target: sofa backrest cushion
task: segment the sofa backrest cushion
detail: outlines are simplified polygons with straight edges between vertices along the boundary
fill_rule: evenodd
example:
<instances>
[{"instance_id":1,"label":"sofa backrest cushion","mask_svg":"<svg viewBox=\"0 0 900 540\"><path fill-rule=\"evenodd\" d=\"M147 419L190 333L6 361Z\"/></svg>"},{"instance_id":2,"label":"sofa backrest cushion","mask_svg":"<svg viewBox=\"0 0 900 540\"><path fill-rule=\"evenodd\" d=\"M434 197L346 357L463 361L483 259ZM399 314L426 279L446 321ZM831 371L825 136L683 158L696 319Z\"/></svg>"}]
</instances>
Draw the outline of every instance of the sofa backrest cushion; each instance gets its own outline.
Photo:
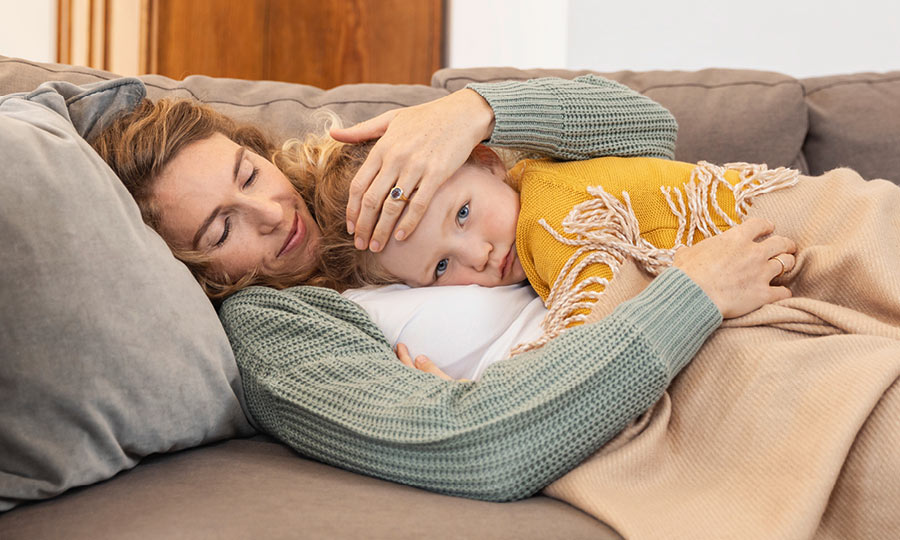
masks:
<instances>
[{"instance_id":1,"label":"sofa backrest cushion","mask_svg":"<svg viewBox=\"0 0 900 540\"><path fill-rule=\"evenodd\" d=\"M883 178L900 184L900 70L886 73L866 73L810 78L801 81L805 87L810 119L809 132L804 151L812 174L818 174L834 168L844 166L852 168L868 179Z\"/></svg>"},{"instance_id":2,"label":"sofa backrest cushion","mask_svg":"<svg viewBox=\"0 0 900 540\"><path fill-rule=\"evenodd\" d=\"M446 69L435 72L431 84L454 92L471 82L483 82L513 79L518 80L549 76L572 78L588 73L594 73L618 81L659 102L673 113L679 125L676 159L691 162L704 160L720 164L737 161L764 163L774 166L791 166L805 172L806 168L802 153L802 147L807 129L807 112L802 87L796 79L778 73L749 70L710 69L692 72L673 71L621 72L607 73L588 71L540 69L524 70L509 68L474 68L470 69Z\"/></svg>"},{"instance_id":3,"label":"sofa backrest cushion","mask_svg":"<svg viewBox=\"0 0 900 540\"><path fill-rule=\"evenodd\" d=\"M155 100L162 98L194 98L240 121L254 123L272 136L277 142L321 128L322 118L315 114L318 109L326 108L336 113L348 126L395 108L414 105L439 98L450 93L443 89L421 85L351 84L324 90L313 86L273 81L251 81L194 75L178 80L158 75L145 75L138 78L145 83L148 97ZM44 81L58 80L81 84L94 83L120 77L112 73L84 67L38 62L0 56L0 95L31 91Z\"/></svg>"},{"instance_id":4,"label":"sofa backrest cushion","mask_svg":"<svg viewBox=\"0 0 900 540\"><path fill-rule=\"evenodd\" d=\"M18 92L25 94L0 98L0 189L0 352L0 512L24 501L50 497L72 487L100 481L136 464L142 457L252 433L241 407L242 391L232 351L213 307L183 264L174 259L160 237L143 225L136 205L112 172L79 135L90 135L147 93L152 97L195 97L240 120L254 121L279 139L299 135L316 125L315 110L326 106L341 115L348 125L396 107L424 102L448 94L445 90L425 86L353 85L325 91L314 87L266 81L254 82L196 76L179 81L157 76L142 77L146 84L94 69L0 57L0 96ZM34 92L43 81L56 81Z\"/></svg>"},{"instance_id":5,"label":"sofa backrest cushion","mask_svg":"<svg viewBox=\"0 0 900 540\"><path fill-rule=\"evenodd\" d=\"M30 93L0 97L0 250L0 447L0 512L24 501L47 498L72 487L98 482L134 465L144 456L253 433L241 409L242 389L230 345L213 308L183 264L174 259L160 237L143 224L137 205L110 169L79 135L101 126L108 111L133 104L145 92L140 81L119 79L87 90L64 82L43 86Z\"/></svg>"}]
</instances>

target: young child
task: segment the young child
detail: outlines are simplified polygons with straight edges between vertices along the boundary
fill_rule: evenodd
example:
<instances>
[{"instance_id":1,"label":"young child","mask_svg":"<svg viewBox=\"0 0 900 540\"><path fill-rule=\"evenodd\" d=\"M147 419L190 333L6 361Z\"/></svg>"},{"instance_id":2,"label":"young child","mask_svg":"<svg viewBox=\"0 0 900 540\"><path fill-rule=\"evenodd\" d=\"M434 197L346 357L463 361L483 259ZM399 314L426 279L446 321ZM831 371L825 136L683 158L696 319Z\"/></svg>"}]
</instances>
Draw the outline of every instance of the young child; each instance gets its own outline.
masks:
<instances>
[{"instance_id":1,"label":"young child","mask_svg":"<svg viewBox=\"0 0 900 540\"><path fill-rule=\"evenodd\" d=\"M323 231L317 284L341 290L372 285L404 283L412 287L475 284L490 287L511 285L527 280L548 307L542 337L516 349L514 353L541 345L572 325L580 324L626 258L631 258L652 275L671 265L675 249L721 232L742 221L753 196L794 185L799 177L796 170L738 163L720 167L704 162L697 165L660 159L607 157L575 162L555 162L548 160L523 160L507 171L498 155L484 145L477 148L463 166L439 188L415 232L403 241L390 240L381 252L357 251L345 229L346 188L367 149L340 145L322 138L286 147L286 153L306 156L298 166L308 168L306 187L316 201L313 212ZM385 204L407 204L401 200L391 200Z\"/></svg>"}]
</instances>

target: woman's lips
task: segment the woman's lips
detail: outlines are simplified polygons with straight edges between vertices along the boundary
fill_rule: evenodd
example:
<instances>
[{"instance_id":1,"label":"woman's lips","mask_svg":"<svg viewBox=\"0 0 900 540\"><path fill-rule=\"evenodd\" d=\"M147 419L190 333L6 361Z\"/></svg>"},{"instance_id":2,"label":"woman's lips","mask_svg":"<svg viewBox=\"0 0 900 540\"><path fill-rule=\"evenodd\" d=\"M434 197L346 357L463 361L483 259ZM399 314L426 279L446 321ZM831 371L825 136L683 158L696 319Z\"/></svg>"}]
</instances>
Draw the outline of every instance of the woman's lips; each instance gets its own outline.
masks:
<instances>
[{"instance_id":1,"label":"woman's lips","mask_svg":"<svg viewBox=\"0 0 900 540\"><path fill-rule=\"evenodd\" d=\"M291 229L280 251L278 252L277 257L280 257L298 247L305 236L306 230L303 222L299 218L299 213L295 211L295 215Z\"/></svg>"}]
</instances>

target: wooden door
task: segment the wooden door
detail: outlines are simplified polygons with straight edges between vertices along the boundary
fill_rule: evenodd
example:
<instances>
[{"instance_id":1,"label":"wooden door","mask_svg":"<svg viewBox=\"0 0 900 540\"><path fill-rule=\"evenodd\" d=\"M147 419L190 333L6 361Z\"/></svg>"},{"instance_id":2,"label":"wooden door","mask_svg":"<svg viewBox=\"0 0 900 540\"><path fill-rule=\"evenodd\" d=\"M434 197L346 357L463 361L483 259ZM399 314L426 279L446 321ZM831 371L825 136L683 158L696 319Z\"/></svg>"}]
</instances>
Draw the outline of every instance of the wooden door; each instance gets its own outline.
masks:
<instances>
[{"instance_id":1,"label":"wooden door","mask_svg":"<svg viewBox=\"0 0 900 540\"><path fill-rule=\"evenodd\" d=\"M266 79L305 83L325 88L347 83L366 82L429 84L432 73L443 66L444 0L59 0L60 28L59 61L66 63L78 63L111 70L124 75L157 73L178 79L191 74L250 79ZM78 35L87 36L87 47L79 46ZM88 53L77 58L79 51L87 49ZM78 24L91 26L79 31Z\"/></svg>"}]
</instances>

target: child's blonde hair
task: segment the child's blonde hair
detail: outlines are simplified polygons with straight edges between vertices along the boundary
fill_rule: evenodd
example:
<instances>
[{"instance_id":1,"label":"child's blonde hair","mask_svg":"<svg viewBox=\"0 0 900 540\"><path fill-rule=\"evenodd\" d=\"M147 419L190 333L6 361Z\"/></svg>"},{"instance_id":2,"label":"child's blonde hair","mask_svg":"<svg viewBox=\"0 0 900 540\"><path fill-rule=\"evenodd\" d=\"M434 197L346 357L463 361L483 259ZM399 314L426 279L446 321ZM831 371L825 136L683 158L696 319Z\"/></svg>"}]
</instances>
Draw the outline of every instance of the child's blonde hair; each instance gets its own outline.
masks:
<instances>
[{"instance_id":1,"label":"child's blonde hair","mask_svg":"<svg viewBox=\"0 0 900 540\"><path fill-rule=\"evenodd\" d=\"M320 133L311 133L303 139L289 139L274 156L274 162L291 180L303 198L310 206L310 210L322 233L317 254L317 268L305 284L330 288L340 291L371 285L385 285L403 282L378 264L372 251L355 249L353 236L346 231L346 208L349 197L349 186L355 174L365 160L374 143L347 144L336 141L328 133L330 127L341 127L341 120L332 111L321 111L326 116L325 129ZM484 147L477 147L466 163L490 167L489 161L497 156Z\"/></svg>"},{"instance_id":2,"label":"child's blonde hair","mask_svg":"<svg viewBox=\"0 0 900 540\"><path fill-rule=\"evenodd\" d=\"M348 202L350 182L370 151L374 143L346 144L331 138L328 132L331 127L341 127L341 120L331 110L317 113L326 116L325 129L320 133L310 133L303 139L289 139L275 154L273 160L292 182L304 200L309 204L309 208L321 231L315 271L305 284L330 288L341 292L347 289L369 285L397 283L397 279L387 273L377 264L369 251L357 250L354 246L354 237L346 232L346 207Z\"/></svg>"}]
</instances>

